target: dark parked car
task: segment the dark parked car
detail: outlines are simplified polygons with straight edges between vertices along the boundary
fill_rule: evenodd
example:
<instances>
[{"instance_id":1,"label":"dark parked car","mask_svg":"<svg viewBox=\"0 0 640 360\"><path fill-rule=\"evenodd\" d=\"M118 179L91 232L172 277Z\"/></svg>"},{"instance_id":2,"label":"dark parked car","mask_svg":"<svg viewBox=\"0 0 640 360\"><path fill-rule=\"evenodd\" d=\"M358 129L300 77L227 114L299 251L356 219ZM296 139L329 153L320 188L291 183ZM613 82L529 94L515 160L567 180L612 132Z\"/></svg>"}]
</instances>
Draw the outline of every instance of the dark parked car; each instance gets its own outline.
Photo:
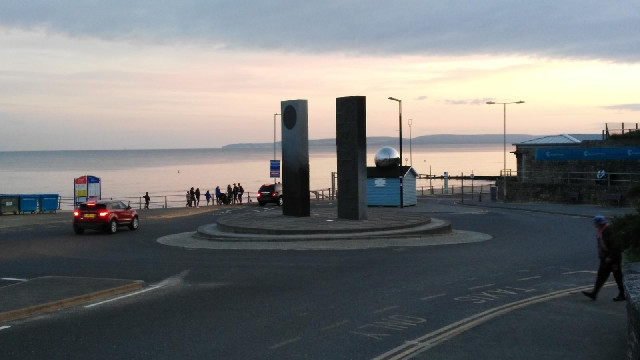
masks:
<instances>
[{"instance_id":1,"label":"dark parked car","mask_svg":"<svg viewBox=\"0 0 640 360\"><path fill-rule=\"evenodd\" d=\"M101 230L105 230L110 233L116 233L118 226L127 226L132 230L138 229L139 221L137 211L126 205L122 201L110 200L100 200L93 202L89 202L81 204L74 211L73 224L73 228L76 234L82 234L85 229Z\"/></svg>"},{"instance_id":2,"label":"dark parked car","mask_svg":"<svg viewBox=\"0 0 640 360\"><path fill-rule=\"evenodd\" d=\"M265 184L261 186L257 194L257 199L260 206L264 206L267 203L274 203L280 206L283 204L282 191L282 184L278 183L279 184Z\"/></svg>"}]
</instances>

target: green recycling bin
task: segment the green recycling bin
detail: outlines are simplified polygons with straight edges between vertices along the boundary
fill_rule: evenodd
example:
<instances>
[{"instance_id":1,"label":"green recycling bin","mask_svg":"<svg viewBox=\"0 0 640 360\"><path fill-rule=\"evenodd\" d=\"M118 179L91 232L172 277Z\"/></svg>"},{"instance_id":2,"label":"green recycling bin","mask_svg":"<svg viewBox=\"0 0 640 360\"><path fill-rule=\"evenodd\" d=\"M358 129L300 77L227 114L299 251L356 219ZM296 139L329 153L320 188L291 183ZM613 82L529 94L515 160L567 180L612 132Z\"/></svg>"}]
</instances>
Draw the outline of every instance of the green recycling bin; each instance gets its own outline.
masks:
<instances>
[{"instance_id":1,"label":"green recycling bin","mask_svg":"<svg viewBox=\"0 0 640 360\"><path fill-rule=\"evenodd\" d=\"M0 214L9 213L18 214L20 210L19 207L19 203L20 199L19 195L9 194L0 194Z\"/></svg>"}]
</instances>

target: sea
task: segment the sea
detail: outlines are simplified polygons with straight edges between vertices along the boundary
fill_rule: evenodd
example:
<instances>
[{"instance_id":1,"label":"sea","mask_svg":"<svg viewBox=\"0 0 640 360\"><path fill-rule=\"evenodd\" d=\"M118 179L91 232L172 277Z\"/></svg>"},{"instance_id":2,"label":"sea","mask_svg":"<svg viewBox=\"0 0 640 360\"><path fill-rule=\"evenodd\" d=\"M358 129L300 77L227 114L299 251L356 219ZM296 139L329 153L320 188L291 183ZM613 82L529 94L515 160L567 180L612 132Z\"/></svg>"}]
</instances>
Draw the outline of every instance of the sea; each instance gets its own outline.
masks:
<instances>
[{"instance_id":1,"label":"sea","mask_svg":"<svg viewBox=\"0 0 640 360\"><path fill-rule=\"evenodd\" d=\"M273 148L256 149L242 148L213 148L207 149L117 150L31 151L0 152L0 194L59 194L62 199L62 208L73 208L74 179L86 175L100 177L102 198L126 199L135 203L148 191L154 206L184 206L185 193L192 187L200 189L203 195L208 189L212 194L218 185L222 190L229 184L240 183L248 194L255 194L261 185L282 180L270 178L270 162L273 158ZM461 145L416 146L403 149L404 164L411 164L418 173L441 176L446 172L451 175L469 175L498 176L503 166L503 144ZM337 171L335 146L313 146L309 148L310 168L310 190L327 189L331 187L332 173ZM443 186L436 180L418 179L417 186ZM374 161L375 154L379 148L367 150L367 166L375 166ZM507 153L507 168L516 170L516 160L513 154ZM276 158L281 159L281 152L277 149ZM514 150L509 146L507 152Z\"/></svg>"}]
</instances>

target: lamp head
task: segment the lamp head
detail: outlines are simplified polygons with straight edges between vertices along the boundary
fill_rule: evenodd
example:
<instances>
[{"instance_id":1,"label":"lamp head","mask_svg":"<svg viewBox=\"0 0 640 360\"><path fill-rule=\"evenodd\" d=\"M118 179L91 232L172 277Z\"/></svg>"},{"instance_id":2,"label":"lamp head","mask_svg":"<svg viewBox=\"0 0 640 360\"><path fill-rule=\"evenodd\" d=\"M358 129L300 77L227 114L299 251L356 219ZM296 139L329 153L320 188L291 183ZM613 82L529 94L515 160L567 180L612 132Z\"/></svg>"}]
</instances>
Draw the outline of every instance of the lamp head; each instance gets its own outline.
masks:
<instances>
[{"instance_id":1,"label":"lamp head","mask_svg":"<svg viewBox=\"0 0 640 360\"><path fill-rule=\"evenodd\" d=\"M517 101L516 104L520 104L525 103L524 101L520 100L521 101Z\"/></svg>"},{"instance_id":2,"label":"lamp head","mask_svg":"<svg viewBox=\"0 0 640 360\"><path fill-rule=\"evenodd\" d=\"M496 103L493 101L489 101L487 102L485 103L487 104L491 104L489 105L494 104Z\"/></svg>"}]
</instances>

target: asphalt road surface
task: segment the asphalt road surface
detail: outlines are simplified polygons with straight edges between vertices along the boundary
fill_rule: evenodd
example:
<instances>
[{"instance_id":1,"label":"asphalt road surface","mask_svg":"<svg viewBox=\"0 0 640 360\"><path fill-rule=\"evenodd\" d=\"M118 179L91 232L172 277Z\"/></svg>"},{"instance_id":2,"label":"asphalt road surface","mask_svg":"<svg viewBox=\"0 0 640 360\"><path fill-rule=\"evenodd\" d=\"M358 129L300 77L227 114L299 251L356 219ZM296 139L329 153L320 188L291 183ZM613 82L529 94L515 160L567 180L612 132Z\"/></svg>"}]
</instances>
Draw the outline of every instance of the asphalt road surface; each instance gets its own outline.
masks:
<instances>
[{"instance_id":1,"label":"asphalt road surface","mask_svg":"<svg viewBox=\"0 0 640 360\"><path fill-rule=\"evenodd\" d=\"M478 359L626 359L626 304L610 301L616 294L615 286L607 285L595 303L579 293L593 284L597 262L594 234L589 218L454 205L441 207L430 216L451 221L454 229L491 234L492 240L467 244L340 251L190 250L162 245L155 241L161 236L195 230L198 226L214 222L219 213L212 211L192 216L141 221L139 231L121 230L116 235L88 232L80 236L73 234L70 222L20 227L0 228L0 279L0 287L24 279L50 275L143 280L147 287L132 294L12 322L0 323L0 357L10 359ZM430 212L432 199L411 210Z\"/></svg>"}]
</instances>

